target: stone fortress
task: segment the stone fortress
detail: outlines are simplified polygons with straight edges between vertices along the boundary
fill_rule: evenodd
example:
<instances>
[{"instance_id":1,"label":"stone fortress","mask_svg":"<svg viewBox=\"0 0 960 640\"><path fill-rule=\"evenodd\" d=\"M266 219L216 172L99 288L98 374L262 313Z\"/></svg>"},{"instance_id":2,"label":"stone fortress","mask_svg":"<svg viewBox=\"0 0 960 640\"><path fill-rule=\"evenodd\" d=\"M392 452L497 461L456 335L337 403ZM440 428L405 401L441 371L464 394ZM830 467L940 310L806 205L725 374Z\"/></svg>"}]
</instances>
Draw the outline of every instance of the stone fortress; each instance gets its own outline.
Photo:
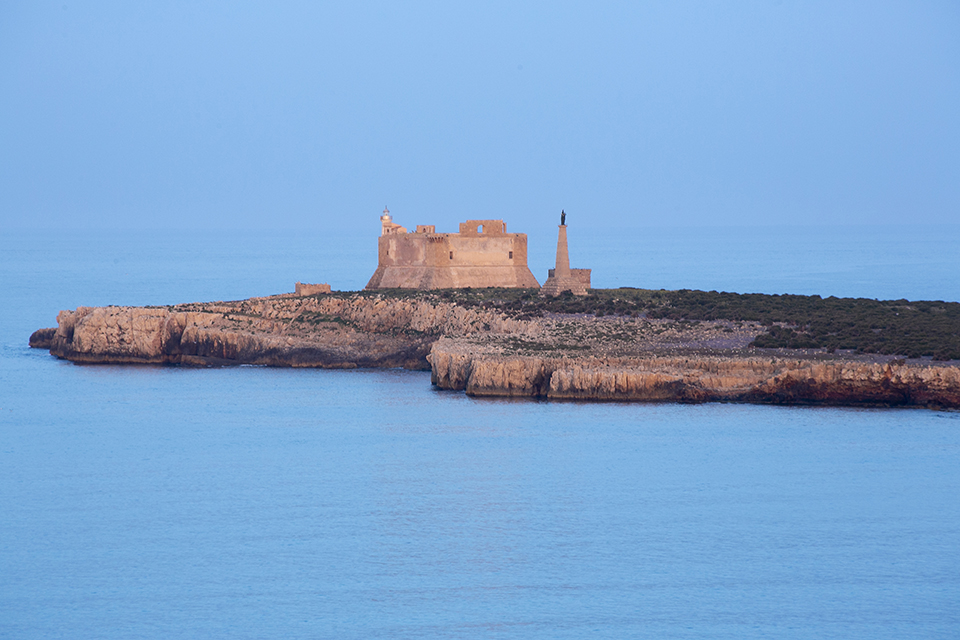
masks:
<instances>
[{"instance_id":1,"label":"stone fortress","mask_svg":"<svg viewBox=\"0 0 960 640\"><path fill-rule=\"evenodd\" d=\"M507 288L540 288L539 283L527 266L527 235L522 233L507 233L504 220L469 220L459 224L459 233L437 233L434 225L419 225L411 232L394 222L386 207L381 217L382 231L378 241L378 267L366 286L367 290L397 288L427 290L431 289L500 287Z\"/></svg>"},{"instance_id":2,"label":"stone fortress","mask_svg":"<svg viewBox=\"0 0 960 640\"><path fill-rule=\"evenodd\" d=\"M382 231L378 241L378 267L365 288L369 290L397 288L427 290L431 289L500 287L507 288L541 288L527 265L527 235L520 233L507 233L504 220L469 220L459 224L459 233L437 233L434 225L418 225L413 233L395 222L386 207L381 217ZM558 295L565 291L584 296L590 288L591 269L570 269L565 219L567 215L561 211L555 269L550 269L541 293L547 295Z\"/></svg>"}]
</instances>

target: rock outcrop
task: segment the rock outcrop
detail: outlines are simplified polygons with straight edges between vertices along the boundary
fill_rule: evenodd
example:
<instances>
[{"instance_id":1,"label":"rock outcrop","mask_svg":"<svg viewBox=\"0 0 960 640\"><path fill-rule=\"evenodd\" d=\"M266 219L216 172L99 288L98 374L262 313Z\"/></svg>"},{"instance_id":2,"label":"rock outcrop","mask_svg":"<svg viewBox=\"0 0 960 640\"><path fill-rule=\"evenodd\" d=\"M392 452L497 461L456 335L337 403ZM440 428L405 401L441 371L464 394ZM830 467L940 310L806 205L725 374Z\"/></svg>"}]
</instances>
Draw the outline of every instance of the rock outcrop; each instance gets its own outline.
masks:
<instances>
[{"instance_id":1,"label":"rock outcrop","mask_svg":"<svg viewBox=\"0 0 960 640\"><path fill-rule=\"evenodd\" d=\"M440 296L359 294L287 295L238 301L156 307L84 307L59 313L57 329L42 329L31 335L30 344L77 363L170 364L193 366L254 365L327 368L390 367L431 370L434 385L476 396L526 397L565 400L736 402L870 406L918 406L960 408L960 368L957 364L818 351L754 349L748 346L765 329L756 323L719 321L685 322L641 318L574 315L519 319L480 305L463 307Z\"/></svg>"},{"instance_id":2,"label":"rock outcrop","mask_svg":"<svg viewBox=\"0 0 960 640\"><path fill-rule=\"evenodd\" d=\"M758 403L887 406L960 407L960 367L911 364L893 358L886 362L869 362L823 356L799 358L774 355L721 354L705 352L666 356L653 354L639 358L508 355L485 353L481 344L443 338L435 343L429 356L434 384L443 389L464 390L468 395L547 398L561 400L652 401L698 402L721 401Z\"/></svg>"},{"instance_id":3,"label":"rock outcrop","mask_svg":"<svg viewBox=\"0 0 960 640\"><path fill-rule=\"evenodd\" d=\"M29 346L33 348L50 349L52 345L53 339L58 328L53 328L44 328L36 330L29 338Z\"/></svg>"},{"instance_id":4,"label":"rock outcrop","mask_svg":"<svg viewBox=\"0 0 960 640\"><path fill-rule=\"evenodd\" d=\"M85 307L60 312L56 330L38 330L31 339L32 346L50 349L52 355L79 363L148 364L174 364L200 366L243 364L303 367L399 367L424 370L429 366L425 357L438 335L467 335L481 331L522 332L525 324L492 311L467 309L451 303L433 303L421 300L382 298L378 296L329 297L296 297L287 295L233 302L179 305L170 307Z\"/></svg>"}]
</instances>

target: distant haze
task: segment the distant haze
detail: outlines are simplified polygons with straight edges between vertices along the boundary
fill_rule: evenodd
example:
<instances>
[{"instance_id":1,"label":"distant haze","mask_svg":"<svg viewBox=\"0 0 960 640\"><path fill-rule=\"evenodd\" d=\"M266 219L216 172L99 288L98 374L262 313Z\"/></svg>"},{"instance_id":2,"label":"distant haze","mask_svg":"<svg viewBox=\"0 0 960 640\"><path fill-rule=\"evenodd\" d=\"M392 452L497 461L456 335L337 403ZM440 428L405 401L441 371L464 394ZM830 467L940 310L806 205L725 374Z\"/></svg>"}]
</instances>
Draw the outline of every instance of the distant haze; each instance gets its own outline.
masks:
<instances>
[{"instance_id":1,"label":"distant haze","mask_svg":"<svg viewBox=\"0 0 960 640\"><path fill-rule=\"evenodd\" d=\"M377 233L379 212L387 204L401 225L436 224L439 231L452 231L465 218L505 218L511 231L551 228L563 207L571 225L709 225L942 223L960 220L960 4L954 2L877 2L341 3L77 2L0 4L0 226L33 228L292 229Z\"/></svg>"}]
</instances>

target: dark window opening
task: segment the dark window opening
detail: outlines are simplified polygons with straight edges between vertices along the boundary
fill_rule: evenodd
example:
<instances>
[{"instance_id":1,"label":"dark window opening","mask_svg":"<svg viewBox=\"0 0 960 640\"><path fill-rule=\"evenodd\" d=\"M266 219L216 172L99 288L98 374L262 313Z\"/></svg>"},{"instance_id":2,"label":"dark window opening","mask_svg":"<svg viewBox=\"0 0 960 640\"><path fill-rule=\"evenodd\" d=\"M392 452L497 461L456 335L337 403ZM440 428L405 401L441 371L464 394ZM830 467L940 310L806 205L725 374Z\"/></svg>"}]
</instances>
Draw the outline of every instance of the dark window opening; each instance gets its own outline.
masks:
<instances>
[{"instance_id":1,"label":"dark window opening","mask_svg":"<svg viewBox=\"0 0 960 640\"><path fill-rule=\"evenodd\" d=\"M514 252L510 251L508 257L510 258L508 259L513 259L513 253Z\"/></svg>"},{"instance_id":2,"label":"dark window opening","mask_svg":"<svg viewBox=\"0 0 960 640\"><path fill-rule=\"evenodd\" d=\"M449 259L453 260L453 253L451 250L449 253Z\"/></svg>"}]
</instances>

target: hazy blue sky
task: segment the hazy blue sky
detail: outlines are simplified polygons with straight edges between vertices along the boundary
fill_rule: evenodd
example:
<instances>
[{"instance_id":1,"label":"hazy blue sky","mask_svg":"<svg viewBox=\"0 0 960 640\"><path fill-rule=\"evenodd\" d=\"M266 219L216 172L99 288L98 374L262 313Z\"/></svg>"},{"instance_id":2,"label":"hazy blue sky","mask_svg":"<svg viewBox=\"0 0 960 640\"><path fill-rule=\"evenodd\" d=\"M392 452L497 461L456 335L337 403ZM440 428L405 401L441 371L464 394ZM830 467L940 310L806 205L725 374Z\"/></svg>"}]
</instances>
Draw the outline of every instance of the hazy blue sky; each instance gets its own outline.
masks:
<instances>
[{"instance_id":1,"label":"hazy blue sky","mask_svg":"<svg viewBox=\"0 0 960 640\"><path fill-rule=\"evenodd\" d=\"M960 2L564 2L401 2L0 2L0 219L5 226L86 227L376 229L376 217L387 204L402 225L435 223L444 232L464 218L505 218L514 232L567 209L571 223L705 224L957 222L960 209Z\"/></svg>"}]
</instances>

